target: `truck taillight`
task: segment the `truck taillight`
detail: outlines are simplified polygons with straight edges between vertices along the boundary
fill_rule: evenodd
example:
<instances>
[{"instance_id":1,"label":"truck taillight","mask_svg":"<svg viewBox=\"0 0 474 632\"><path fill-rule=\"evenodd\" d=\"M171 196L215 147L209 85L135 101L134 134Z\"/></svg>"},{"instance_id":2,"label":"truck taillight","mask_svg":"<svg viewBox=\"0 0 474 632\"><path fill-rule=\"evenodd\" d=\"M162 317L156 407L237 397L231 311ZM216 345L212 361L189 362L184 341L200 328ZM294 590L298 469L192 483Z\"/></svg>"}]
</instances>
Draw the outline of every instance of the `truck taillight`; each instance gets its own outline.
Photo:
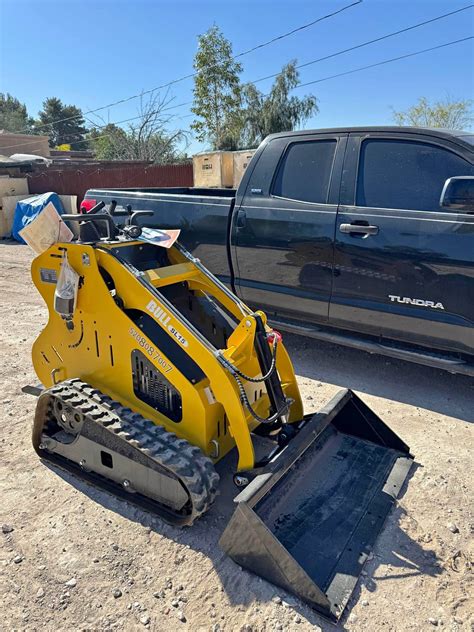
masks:
<instances>
[{"instance_id":1,"label":"truck taillight","mask_svg":"<svg viewBox=\"0 0 474 632\"><path fill-rule=\"evenodd\" d=\"M80 209L80 213L83 214L88 213L97 203L98 202L94 199L85 199L81 202Z\"/></svg>"}]
</instances>

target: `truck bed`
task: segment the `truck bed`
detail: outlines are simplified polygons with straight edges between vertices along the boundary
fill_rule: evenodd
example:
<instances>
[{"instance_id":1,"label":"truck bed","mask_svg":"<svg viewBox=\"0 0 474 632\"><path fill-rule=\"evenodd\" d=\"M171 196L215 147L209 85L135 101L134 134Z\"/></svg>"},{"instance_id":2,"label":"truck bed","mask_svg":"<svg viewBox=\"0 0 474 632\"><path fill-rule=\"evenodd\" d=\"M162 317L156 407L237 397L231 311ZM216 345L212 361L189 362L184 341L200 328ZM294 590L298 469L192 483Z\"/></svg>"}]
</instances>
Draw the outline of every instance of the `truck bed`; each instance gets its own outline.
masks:
<instances>
[{"instance_id":1,"label":"truck bed","mask_svg":"<svg viewBox=\"0 0 474 632\"><path fill-rule=\"evenodd\" d=\"M129 203L133 210L151 210L154 214L141 220L141 224L155 228L181 228L180 241L191 253L205 262L206 266L225 283L230 283L231 272L228 254L228 240L229 220L235 197L235 189L209 189L189 187L167 188L89 189L85 198L104 201L107 206L114 200L117 204L117 210L124 209Z\"/></svg>"}]
</instances>

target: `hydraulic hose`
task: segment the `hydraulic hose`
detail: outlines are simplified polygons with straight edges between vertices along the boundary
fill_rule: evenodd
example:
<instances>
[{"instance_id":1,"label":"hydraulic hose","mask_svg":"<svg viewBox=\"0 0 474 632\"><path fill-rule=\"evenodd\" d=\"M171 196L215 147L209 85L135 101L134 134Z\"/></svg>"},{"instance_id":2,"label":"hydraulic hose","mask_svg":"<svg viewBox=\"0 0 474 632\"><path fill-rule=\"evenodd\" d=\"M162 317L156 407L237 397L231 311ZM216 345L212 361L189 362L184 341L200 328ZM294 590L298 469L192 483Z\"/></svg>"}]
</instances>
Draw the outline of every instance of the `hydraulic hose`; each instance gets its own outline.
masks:
<instances>
[{"instance_id":1,"label":"hydraulic hose","mask_svg":"<svg viewBox=\"0 0 474 632\"><path fill-rule=\"evenodd\" d=\"M282 415L286 413L288 408L288 399L282 408L269 417L265 418L260 417L253 408L249 401L242 382L241 378L252 383L258 383L263 382L272 376L276 368L276 357L277 353L278 337L274 336L272 347L272 360L270 368L264 376L256 378L248 376L242 372L223 356L219 356L220 361L224 365L234 378L238 386L241 400L254 419L260 423L265 424L272 424L279 419Z\"/></svg>"}]
</instances>

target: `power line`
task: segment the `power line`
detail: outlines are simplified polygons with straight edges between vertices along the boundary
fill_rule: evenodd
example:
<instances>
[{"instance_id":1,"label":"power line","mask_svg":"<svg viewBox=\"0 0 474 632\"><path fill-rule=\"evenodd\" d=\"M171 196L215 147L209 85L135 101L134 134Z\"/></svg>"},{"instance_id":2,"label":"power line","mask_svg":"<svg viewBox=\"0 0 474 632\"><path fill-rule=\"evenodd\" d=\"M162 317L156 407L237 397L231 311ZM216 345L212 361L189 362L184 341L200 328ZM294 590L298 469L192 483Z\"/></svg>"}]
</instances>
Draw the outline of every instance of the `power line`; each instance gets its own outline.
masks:
<instances>
[{"instance_id":1,"label":"power line","mask_svg":"<svg viewBox=\"0 0 474 632\"><path fill-rule=\"evenodd\" d=\"M362 0L357 0L351 4L341 8L335 11L312 21L300 27L298 27L282 35L275 37L268 41L262 44L256 46L235 56L234 59L239 58L243 56L265 47L275 42L283 39L294 34L312 26L324 20L335 16L352 7L362 3ZM194 73L194 75L198 73Z\"/></svg>"},{"instance_id":2,"label":"power line","mask_svg":"<svg viewBox=\"0 0 474 632\"><path fill-rule=\"evenodd\" d=\"M395 36L440 20L455 14L465 11L474 7L474 3L458 9L438 16L433 18L376 38L362 43L336 52L329 55L312 60L295 66L296 69L300 69L338 56L384 40ZM278 76L279 73L275 73L258 79L252 82L247 82L248 84L252 83L254 84Z\"/></svg>"},{"instance_id":3,"label":"power line","mask_svg":"<svg viewBox=\"0 0 474 632\"><path fill-rule=\"evenodd\" d=\"M412 57L432 51L474 39L474 36L467 36L467 37L452 41L432 47L417 51L379 62L332 75L300 84L293 89L295 89L314 84L330 80L338 77L360 72L364 70L376 67L404 59ZM90 142L90 140L96 140L104 137L111 136L111 134L106 134L95 139L85 139L74 143ZM35 144L37 141L32 141L21 145L17 145L3 148L4 149L22 147L20 146ZM139 116L109 124L118 124L141 118ZM188 102L167 108L171 109L188 105L193 102ZM106 127L106 125L98 127Z\"/></svg>"},{"instance_id":4,"label":"power line","mask_svg":"<svg viewBox=\"0 0 474 632\"><path fill-rule=\"evenodd\" d=\"M125 103L161 89L167 88L188 79L195 77L198 73L195 72L170 81L166 83L131 96L127 97L97 108L87 111L83 113L58 120L53 123L46 123L39 126L35 129L40 129L44 127L74 119ZM331 18L348 9L362 3L363 0L356 0L350 4L296 28L255 46L232 57L233 60L237 59L268 46L274 43L310 27L324 20ZM21 131L29 131L27 128Z\"/></svg>"},{"instance_id":5,"label":"power line","mask_svg":"<svg viewBox=\"0 0 474 632\"><path fill-rule=\"evenodd\" d=\"M394 62L399 60L404 59L449 46L469 40L474 39L474 36L469 36L464 38L452 41L432 47L386 60L347 71L328 76L323 78L299 84L295 89L298 88L326 81L334 78L351 74L375 67Z\"/></svg>"},{"instance_id":6,"label":"power line","mask_svg":"<svg viewBox=\"0 0 474 632\"><path fill-rule=\"evenodd\" d=\"M95 129L104 129L110 125L118 125L142 118L142 114L136 116L125 119L118 121L106 123L102 125L95 125ZM148 114L151 116L155 114L160 114L171 109L182 107L188 105L193 102L185 102L159 110L153 111ZM27 146L38 143L37 139L24 143L8 146L2 146L1 149L15 149L19 147ZM85 142L95 141L100 138L112 135L112 133L107 133L107 134L93 138L85 139L77 141L73 140L74 144ZM36 135L31 135L33 139Z\"/></svg>"}]
</instances>

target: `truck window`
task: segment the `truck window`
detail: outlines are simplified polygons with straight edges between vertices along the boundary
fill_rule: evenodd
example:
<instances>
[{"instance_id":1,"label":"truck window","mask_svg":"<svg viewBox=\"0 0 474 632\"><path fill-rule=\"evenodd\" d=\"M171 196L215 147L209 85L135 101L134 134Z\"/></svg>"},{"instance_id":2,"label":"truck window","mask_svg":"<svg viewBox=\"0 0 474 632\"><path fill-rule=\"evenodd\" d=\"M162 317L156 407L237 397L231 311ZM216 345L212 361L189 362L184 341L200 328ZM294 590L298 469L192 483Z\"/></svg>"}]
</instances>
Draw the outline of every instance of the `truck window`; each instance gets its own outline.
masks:
<instances>
[{"instance_id":1,"label":"truck window","mask_svg":"<svg viewBox=\"0 0 474 632\"><path fill-rule=\"evenodd\" d=\"M331 172L336 148L336 140L320 140L316 141L307 141L290 144L276 175L272 193L275 196L308 202L319 203L327 203Z\"/></svg>"},{"instance_id":2,"label":"truck window","mask_svg":"<svg viewBox=\"0 0 474 632\"><path fill-rule=\"evenodd\" d=\"M474 175L474 167L464 159L448 150L438 146L418 141L369 139L362 143L359 165L356 196L356 202L358 206L368 207L436 211L440 210L439 201L443 186L448 177L463 175Z\"/></svg>"}]
</instances>

